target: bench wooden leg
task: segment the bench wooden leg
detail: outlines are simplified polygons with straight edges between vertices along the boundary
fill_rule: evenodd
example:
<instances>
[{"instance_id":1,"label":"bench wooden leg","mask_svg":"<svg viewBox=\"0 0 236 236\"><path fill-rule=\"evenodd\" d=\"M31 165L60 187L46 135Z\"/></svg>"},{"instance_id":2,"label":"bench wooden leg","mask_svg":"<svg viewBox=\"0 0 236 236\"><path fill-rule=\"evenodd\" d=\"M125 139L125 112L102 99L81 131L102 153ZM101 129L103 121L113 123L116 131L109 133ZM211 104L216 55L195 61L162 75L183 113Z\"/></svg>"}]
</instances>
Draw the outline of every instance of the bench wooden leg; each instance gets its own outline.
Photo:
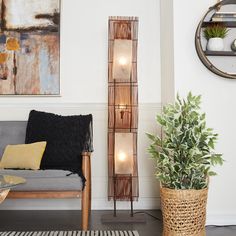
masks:
<instances>
[{"instance_id":1,"label":"bench wooden leg","mask_svg":"<svg viewBox=\"0 0 236 236\"><path fill-rule=\"evenodd\" d=\"M92 183L91 178L91 157L89 160L90 171L89 169L89 177L90 175L89 179L90 178L89 193L89 217L91 214L91 201L92 195L91 197L92 194L91 181Z\"/></svg>"},{"instance_id":2,"label":"bench wooden leg","mask_svg":"<svg viewBox=\"0 0 236 236\"><path fill-rule=\"evenodd\" d=\"M90 156L83 155L83 173L86 179L86 185L82 193L82 230L88 230L89 220L91 204L91 177L90 160Z\"/></svg>"},{"instance_id":3,"label":"bench wooden leg","mask_svg":"<svg viewBox=\"0 0 236 236\"><path fill-rule=\"evenodd\" d=\"M89 214L90 216L89 211L89 194L85 194L87 193L84 190L82 197L82 230L88 230L89 220Z\"/></svg>"}]
</instances>

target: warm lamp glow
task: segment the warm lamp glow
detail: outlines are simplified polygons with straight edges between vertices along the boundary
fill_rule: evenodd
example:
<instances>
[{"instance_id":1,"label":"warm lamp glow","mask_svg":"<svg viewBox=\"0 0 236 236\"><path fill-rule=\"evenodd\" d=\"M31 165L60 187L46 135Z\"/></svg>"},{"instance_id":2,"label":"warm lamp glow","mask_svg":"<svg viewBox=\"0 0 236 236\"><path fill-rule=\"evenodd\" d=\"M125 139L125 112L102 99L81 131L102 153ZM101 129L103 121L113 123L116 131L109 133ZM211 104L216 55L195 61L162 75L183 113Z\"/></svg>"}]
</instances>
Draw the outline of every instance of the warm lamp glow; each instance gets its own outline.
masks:
<instances>
[{"instance_id":1,"label":"warm lamp glow","mask_svg":"<svg viewBox=\"0 0 236 236\"><path fill-rule=\"evenodd\" d=\"M121 110L125 110L127 107L127 105L120 104L119 106L118 104L118 108Z\"/></svg>"},{"instance_id":2,"label":"warm lamp glow","mask_svg":"<svg viewBox=\"0 0 236 236\"><path fill-rule=\"evenodd\" d=\"M121 151L121 152L118 153L118 159L120 162L124 162L126 159L126 154L125 153Z\"/></svg>"},{"instance_id":3,"label":"warm lamp glow","mask_svg":"<svg viewBox=\"0 0 236 236\"><path fill-rule=\"evenodd\" d=\"M118 59L118 63L122 66L123 66L127 65L128 61L127 58L123 57L121 57Z\"/></svg>"},{"instance_id":4,"label":"warm lamp glow","mask_svg":"<svg viewBox=\"0 0 236 236\"><path fill-rule=\"evenodd\" d=\"M115 173L118 174L132 174L133 172L133 135L130 133L115 133Z\"/></svg>"},{"instance_id":5,"label":"warm lamp glow","mask_svg":"<svg viewBox=\"0 0 236 236\"><path fill-rule=\"evenodd\" d=\"M123 120L124 116L127 111L126 112L127 108L127 105L118 105L118 107L120 111L121 120Z\"/></svg>"},{"instance_id":6,"label":"warm lamp glow","mask_svg":"<svg viewBox=\"0 0 236 236\"><path fill-rule=\"evenodd\" d=\"M128 40L116 39L115 41L114 39L113 58L113 79L129 80L131 75L132 63L132 40Z\"/></svg>"}]
</instances>

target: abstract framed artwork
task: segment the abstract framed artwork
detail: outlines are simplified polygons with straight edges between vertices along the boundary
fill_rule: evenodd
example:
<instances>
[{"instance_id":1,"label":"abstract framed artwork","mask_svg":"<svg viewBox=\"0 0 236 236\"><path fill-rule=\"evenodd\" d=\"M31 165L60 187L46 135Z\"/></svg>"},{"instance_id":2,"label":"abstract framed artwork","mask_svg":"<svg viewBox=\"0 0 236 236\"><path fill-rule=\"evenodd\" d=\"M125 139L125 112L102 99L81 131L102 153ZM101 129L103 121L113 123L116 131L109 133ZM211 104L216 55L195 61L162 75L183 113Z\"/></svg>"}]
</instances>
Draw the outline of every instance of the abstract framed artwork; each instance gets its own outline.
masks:
<instances>
[{"instance_id":1,"label":"abstract framed artwork","mask_svg":"<svg viewBox=\"0 0 236 236\"><path fill-rule=\"evenodd\" d=\"M60 8L60 0L0 0L0 86L0 95L60 95Z\"/></svg>"}]
</instances>

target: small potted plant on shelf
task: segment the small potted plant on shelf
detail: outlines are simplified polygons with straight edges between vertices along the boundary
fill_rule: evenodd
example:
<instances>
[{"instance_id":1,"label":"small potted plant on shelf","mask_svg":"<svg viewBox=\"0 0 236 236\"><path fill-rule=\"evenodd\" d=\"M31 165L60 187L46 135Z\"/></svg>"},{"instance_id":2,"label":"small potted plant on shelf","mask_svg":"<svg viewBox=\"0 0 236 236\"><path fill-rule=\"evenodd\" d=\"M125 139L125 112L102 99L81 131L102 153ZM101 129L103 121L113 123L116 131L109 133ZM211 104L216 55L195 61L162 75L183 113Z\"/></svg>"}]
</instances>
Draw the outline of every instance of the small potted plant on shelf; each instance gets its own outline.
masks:
<instances>
[{"instance_id":1,"label":"small potted plant on shelf","mask_svg":"<svg viewBox=\"0 0 236 236\"><path fill-rule=\"evenodd\" d=\"M147 134L152 142L149 147L148 150L156 164L156 176L160 181L161 186L160 191L161 201L161 205L163 216L164 230L163 235L205 235L206 206L208 190L209 176L216 175L211 169L212 166L223 163L222 155L213 152L217 136L212 129L206 127L205 114L199 113L201 98L200 96L193 96L190 92L185 100L177 96L176 103L164 106L162 114L157 116L157 122L162 126L163 134L163 138L156 135Z\"/></svg>"},{"instance_id":2,"label":"small potted plant on shelf","mask_svg":"<svg viewBox=\"0 0 236 236\"><path fill-rule=\"evenodd\" d=\"M224 44L223 40L227 35L229 31L225 25L224 24L216 23L206 27L203 32L204 32L204 36L208 41L207 46L207 50L212 51L220 51L224 50Z\"/></svg>"}]
</instances>

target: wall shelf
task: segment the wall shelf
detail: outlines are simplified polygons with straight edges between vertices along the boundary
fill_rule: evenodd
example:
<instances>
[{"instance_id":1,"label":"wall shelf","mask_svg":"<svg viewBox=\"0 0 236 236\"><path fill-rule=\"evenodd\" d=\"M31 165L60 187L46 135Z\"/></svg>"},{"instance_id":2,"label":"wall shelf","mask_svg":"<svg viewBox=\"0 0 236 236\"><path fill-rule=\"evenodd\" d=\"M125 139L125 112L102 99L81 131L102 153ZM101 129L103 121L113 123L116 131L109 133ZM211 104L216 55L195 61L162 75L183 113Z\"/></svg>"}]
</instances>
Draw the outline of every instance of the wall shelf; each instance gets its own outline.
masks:
<instances>
[{"instance_id":1,"label":"wall shelf","mask_svg":"<svg viewBox=\"0 0 236 236\"><path fill-rule=\"evenodd\" d=\"M209 22L205 21L202 23L202 27L204 27L211 26L211 25L219 23L219 24L223 24L228 28L236 28L236 21L221 21L217 22L215 21L211 21Z\"/></svg>"},{"instance_id":2,"label":"wall shelf","mask_svg":"<svg viewBox=\"0 0 236 236\"><path fill-rule=\"evenodd\" d=\"M232 42L235 38L236 22L236 18L230 18L231 16L228 12L235 12L236 0L223 0L218 2L212 6L208 8L206 12L201 19L198 25L195 36L195 45L197 53L201 62L205 65L207 69L219 76L230 79L236 79L236 73L235 60L236 52L232 51L231 52ZM225 39L226 48L220 51L208 51L207 46L206 48L207 41L204 34L204 30L208 27L211 27L218 23L219 24L223 24L226 28L230 28L229 38ZM224 12L218 9L223 7L227 9L226 13L227 17L218 19L216 13L220 12ZM215 16L215 18L211 17Z\"/></svg>"},{"instance_id":3,"label":"wall shelf","mask_svg":"<svg viewBox=\"0 0 236 236\"><path fill-rule=\"evenodd\" d=\"M236 56L236 52L232 51L204 51L205 55L208 56Z\"/></svg>"}]
</instances>

